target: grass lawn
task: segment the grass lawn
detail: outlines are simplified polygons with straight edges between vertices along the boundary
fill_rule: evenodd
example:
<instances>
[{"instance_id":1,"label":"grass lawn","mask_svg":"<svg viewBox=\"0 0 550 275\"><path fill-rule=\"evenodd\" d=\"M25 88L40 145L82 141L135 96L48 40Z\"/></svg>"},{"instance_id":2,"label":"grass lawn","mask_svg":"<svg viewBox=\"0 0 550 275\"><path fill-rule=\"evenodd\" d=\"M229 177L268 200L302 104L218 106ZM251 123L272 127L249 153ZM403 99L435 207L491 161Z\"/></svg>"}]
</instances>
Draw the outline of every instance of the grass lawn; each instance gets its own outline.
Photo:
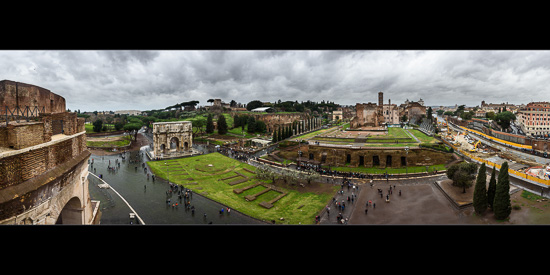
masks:
<instances>
[{"instance_id":1,"label":"grass lawn","mask_svg":"<svg viewBox=\"0 0 550 275\"><path fill-rule=\"evenodd\" d=\"M388 130L388 134L383 137L403 138L410 138L406 132L403 128L395 127L389 127Z\"/></svg>"},{"instance_id":2,"label":"grass lawn","mask_svg":"<svg viewBox=\"0 0 550 275\"><path fill-rule=\"evenodd\" d=\"M315 136L319 135L326 132L330 130L334 130L335 128L334 127L330 128L317 130L313 132L298 136L294 137L291 138L293 139L308 139Z\"/></svg>"},{"instance_id":3,"label":"grass lawn","mask_svg":"<svg viewBox=\"0 0 550 275\"><path fill-rule=\"evenodd\" d=\"M245 200L245 196L255 194L267 188L263 186L257 186L237 194L232 190L247 187L259 182L263 182L268 186L270 181L264 182L255 178L253 174L243 169L254 171L255 167L249 165L216 153L199 156L162 161L151 161L147 163L156 176L167 179L168 175L171 182L182 185L196 193L200 194L243 213L268 222L274 220L278 223L285 224L313 224L315 216L325 207L339 187L335 186L331 192L318 194L310 192L300 192L296 190L277 188L288 194L272 204L273 208L267 209L259 205L262 202L272 200L281 194L273 190L267 192L250 201ZM249 180L233 185L228 183L243 179L237 172L246 176ZM284 220L280 220L282 216Z\"/></svg>"},{"instance_id":4,"label":"grass lawn","mask_svg":"<svg viewBox=\"0 0 550 275\"><path fill-rule=\"evenodd\" d=\"M416 137L423 143L435 143L438 141L433 137L427 136L427 135L418 130L414 129L409 129L409 132L413 134Z\"/></svg>"},{"instance_id":5,"label":"grass lawn","mask_svg":"<svg viewBox=\"0 0 550 275\"><path fill-rule=\"evenodd\" d=\"M93 124L85 124L85 127L86 133L96 133L93 129ZM102 125L107 126L108 130L104 132L108 132L115 131L114 124L104 124Z\"/></svg>"}]
</instances>

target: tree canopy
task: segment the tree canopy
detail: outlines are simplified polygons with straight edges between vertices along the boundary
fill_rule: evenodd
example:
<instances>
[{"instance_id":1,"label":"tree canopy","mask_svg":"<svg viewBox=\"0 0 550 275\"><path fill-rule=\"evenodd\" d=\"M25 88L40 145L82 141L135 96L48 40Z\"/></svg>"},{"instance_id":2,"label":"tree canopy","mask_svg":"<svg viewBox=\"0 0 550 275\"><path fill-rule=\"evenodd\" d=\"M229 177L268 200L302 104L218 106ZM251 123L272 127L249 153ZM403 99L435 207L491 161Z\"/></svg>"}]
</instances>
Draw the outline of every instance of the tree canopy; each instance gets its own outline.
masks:
<instances>
[{"instance_id":1,"label":"tree canopy","mask_svg":"<svg viewBox=\"0 0 550 275\"><path fill-rule=\"evenodd\" d=\"M516 116L512 112L506 111L496 114L494 121L495 120L503 129L508 129L510 126L510 121L516 120Z\"/></svg>"},{"instance_id":2,"label":"tree canopy","mask_svg":"<svg viewBox=\"0 0 550 275\"><path fill-rule=\"evenodd\" d=\"M453 185L458 186L463 188L463 193L466 193L466 188L472 186L472 181L476 178L475 174L477 171L477 164L464 162L462 163L453 165L448 168L446 174L449 179L453 180Z\"/></svg>"}]
</instances>

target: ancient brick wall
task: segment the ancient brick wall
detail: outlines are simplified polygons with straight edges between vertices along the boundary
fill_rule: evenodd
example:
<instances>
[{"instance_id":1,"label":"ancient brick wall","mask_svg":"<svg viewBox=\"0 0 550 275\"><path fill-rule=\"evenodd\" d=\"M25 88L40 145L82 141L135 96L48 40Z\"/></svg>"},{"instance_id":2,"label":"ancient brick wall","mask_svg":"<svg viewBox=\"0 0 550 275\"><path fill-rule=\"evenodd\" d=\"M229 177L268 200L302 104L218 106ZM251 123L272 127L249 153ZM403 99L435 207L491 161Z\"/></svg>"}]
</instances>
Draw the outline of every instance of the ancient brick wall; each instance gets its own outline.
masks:
<instances>
[{"instance_id":1,"label":"ancient brick wall","mask_svg":"<svg viewBox=\"0 0 550 275\"><path fill-rule=\"evenodd\" d=\"M78 136L59 142L49 146L41 147L23 152L18 154L9 155L5 157L0 156L0 191L5 188L15 185L39 175L76 157L86 150L85 134Z\"/></svg>"},{"instance_id":2,"label":"ancient brick wall","mask_svg":"<svg viewBox=\"0 0 550 275\"><path fill-rule=\"evenodd\" d=\"M413 149L409 150L408 154L402 149L354 149L325 146L309 145L308 150L308 155L303 157L309 157L309 154L313 154L314 160L319 161L324 165L345 166L356 167L360 166L367 167L377 167L381 168L390 167L396 168L408 166L418 166L442 164L452 160L452 154L426 149ZM406 165L403 165L402 158L404 158ZM378 164L374 163L378 158Z\"/></svg>"},{"instance_id":3,"label":"ancient brick wall","mask_svg":"<svg viewBox=\"0 0 550 275\"><path fill-rule=\"evenodd\" d=\"M39 122L32 122L34 123L12 124L8 125L8 147L18 150L24 148L32 146L39 144L43 142L43 124Z\"/></svg>"},{"instance_id":4,"label":"ancient brick wall","mask_svg":"<svg viewBox=\"0 0 550 275\"><path fill-rule=\"evenodd\" d=\"M350 125L351 128L356 128L364 126L378 127L384 122L384 118L382 115L382 107L380 107L374 103L368 103L364 104L356 103L356 113L355 117L351 120Z\"/></svg>"},{"instance_id":5,"label":"ancient brick wall","mask_svg":"<svg viewBox=\"0 0 550 275\"><path fill-rule=\"evenodd\" d=\"M8 140L8 128L6 127L1 127L0 125L0 147L9 147Z\"/></svg>"},{"instance_id":6,"label":"ancient brick wall","mask_svg":"<svg viewBox=\"0 0 550 275\"><path fill-rule=\"evenodd\" d=\"M0 83L0 107L8 106L10 108L18 106L23 108L26 106L36 106L45 107L45 113L51 113L66 112L66 104L64 98L44 88L29 84L7 80L2 80Z\"/></svg>"},{"instance_id":7,"label":"ancient brick wall","mask_svg":"<svg viewBox=\"0 0 550 275\"><path fill-rule=\"evenodd\" d=\"M250 116L250 115L254 116L254 119L263 121L265 123L267 132L272 132L276 129L281 125L287 125L292 123L295 121L305 120L311 118L311 116L305 113L295 113L281 114L277 113L269 114L257 114L250 113L246 114ZM236 112L232 112L231 115L233 117L236 115L243 113Z\"/></svg>"},{"instance_id":8,"label":"ancient brick wall","mask_svg":"<svg viewBox=\"0 0 550 275\"><path fill-rule=\"evenodd\" d=\"M76 195L80 200L86 200L85 204L89 205L88 187L86 185L84 189L80 183L87 184L86 179L81 179L80 176L87 172L87 162L90 155L89 151L85 151L77 157L70 160L62 165L49 170L37 176L27 180L17 186L6 188L0 190L3 196L0 196L0 224L20 224L22 219L32 218L36 221L41 218L49 220L44 224L54 224L65 203ZM90 209L86 208L87 214L86 218L90 218ZM20 217L16 219L17 215L23 215ZM36 207L41 205L45 207ZM85 194L81 194L84 190ZM34 209L36 211L28 211Z\"/></svg>"}]
</instances>

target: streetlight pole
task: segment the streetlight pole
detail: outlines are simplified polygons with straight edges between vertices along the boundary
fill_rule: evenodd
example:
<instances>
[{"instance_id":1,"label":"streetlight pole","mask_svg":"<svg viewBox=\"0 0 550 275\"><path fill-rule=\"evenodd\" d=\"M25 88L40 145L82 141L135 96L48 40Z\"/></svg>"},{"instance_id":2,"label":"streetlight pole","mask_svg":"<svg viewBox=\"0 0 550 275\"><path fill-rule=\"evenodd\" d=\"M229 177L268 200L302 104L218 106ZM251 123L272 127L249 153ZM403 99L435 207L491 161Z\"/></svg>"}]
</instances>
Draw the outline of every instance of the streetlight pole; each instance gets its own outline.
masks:
<instances>
[{"instance_id":1,"label":"streetlight pole","mask_svg":"<svg viewBox=\"0 0 550 275\"><path fill-rule=\"evenodd\" d=\"M166 167L167 165L167 178L170 185L169 176L169 169L166 162L165 163Z\"/></svg>"},{"instance_id":2,"label":"streetlight pole","mask_svg":"<svg viewBox=\"0 0 550 275\"><path fill-rule=\"evenodd\" d=\"M405 146L406 158L406 175L408 175L408 156L409 146Z\"/></svg>"}]
</instances>

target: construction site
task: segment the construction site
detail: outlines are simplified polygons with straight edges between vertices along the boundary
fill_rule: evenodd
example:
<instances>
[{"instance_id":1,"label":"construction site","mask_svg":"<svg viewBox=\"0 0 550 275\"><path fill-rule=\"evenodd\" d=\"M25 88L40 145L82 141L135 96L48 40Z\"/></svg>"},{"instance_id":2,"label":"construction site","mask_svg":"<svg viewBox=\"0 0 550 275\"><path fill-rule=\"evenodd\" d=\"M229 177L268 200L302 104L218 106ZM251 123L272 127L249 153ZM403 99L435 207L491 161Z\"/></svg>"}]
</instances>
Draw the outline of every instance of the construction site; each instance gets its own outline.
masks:
<instances>
[{"instance_id":1,"label":"construction site","mask_svg":"<svg viewBox=\"0 0 550 275\"><path fill-rule=\"evenodd\" d=\"M459 126L448 124L446 128L442 128L441 136L444 141L454 149L478 162L483 162L490 166L497 166L498 169L503 162L508 162L509 168L509 172L523 178L529 179L536 182L547 186L550 185L550 159L543 157L539 157L529 154L526 150L525 145L519 144L515 144L484 135L474 130Z\"/></svg>"}]
</instances>

